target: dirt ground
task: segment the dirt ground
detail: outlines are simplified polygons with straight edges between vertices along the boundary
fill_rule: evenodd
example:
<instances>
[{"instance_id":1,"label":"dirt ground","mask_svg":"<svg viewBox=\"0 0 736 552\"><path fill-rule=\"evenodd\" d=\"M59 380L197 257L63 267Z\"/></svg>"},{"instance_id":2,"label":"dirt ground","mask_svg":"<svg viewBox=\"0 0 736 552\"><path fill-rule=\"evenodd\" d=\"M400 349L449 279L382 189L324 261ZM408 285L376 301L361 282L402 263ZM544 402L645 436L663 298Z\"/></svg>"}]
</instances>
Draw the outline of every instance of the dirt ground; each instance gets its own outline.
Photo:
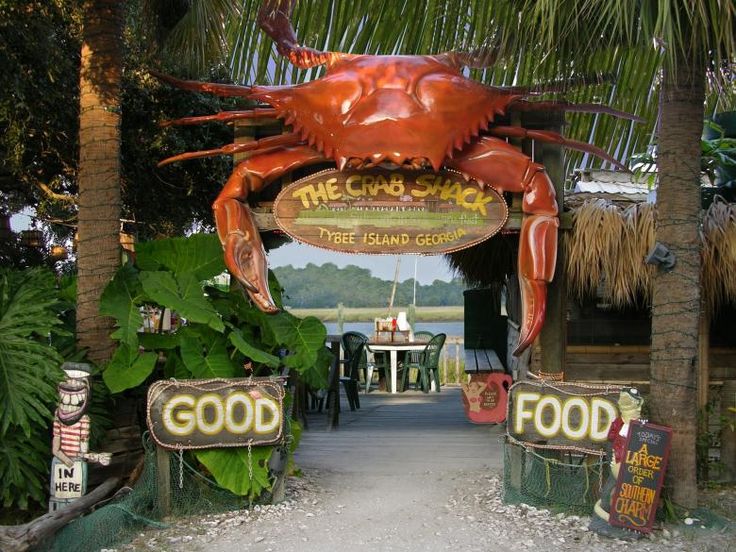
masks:
<instances>
[{"instance_id":1,"label":"dirt ground","mask_svg":"<svg viewBox=\"0 0 736 552\"><path fill-rule=\"evenodd\" d=\"M168 529L146 531L118 551L300 552L344 550L387 551L545 551L549 550L590 551L693 551L736 552L736 530L700 528L704 521L692 514L680 523L657 528L651 536L632 542L599 536L588 529L589 518L557 514L525 505L508 505L503 503L503 426L479 426L468 423L463 413L458 389L443 389L442 393L393 395L372 393L360 396L362 408L354 413L344 408L338 431L326 432L318 424L323 419L312 419L299 447L296 461L303 475L288 479L286 500L279 504L224 514L176 520ZM713 490L702 495L724 513L736 514L736 495L733 488L727 491Z\"/></svg>"},{"instance_id":2,"label":"dirt ground","mask_svg":"<svg viewBox=\"0 0 736 552\"><path fill-rule=\"evenodd\" d=\"M467 551L507 550L512 551L547 550L594 551L736 551L736 532L699 528L697 523L661 526L649 537L630 542L600 536L588 530L589 518L556 514L524 505L513 506L503 504L500 474L466 472L444 475L429 470L423 473L375 476L363 479L345 473L311 471L289 481L286 502L275 506L256 507L252 510L180 520L167 529L143 533L131 543L117 550L194 551L223 552L246 550L259 552L347 550L424 551L458 550Z\"/></svg>"}]
</instances>

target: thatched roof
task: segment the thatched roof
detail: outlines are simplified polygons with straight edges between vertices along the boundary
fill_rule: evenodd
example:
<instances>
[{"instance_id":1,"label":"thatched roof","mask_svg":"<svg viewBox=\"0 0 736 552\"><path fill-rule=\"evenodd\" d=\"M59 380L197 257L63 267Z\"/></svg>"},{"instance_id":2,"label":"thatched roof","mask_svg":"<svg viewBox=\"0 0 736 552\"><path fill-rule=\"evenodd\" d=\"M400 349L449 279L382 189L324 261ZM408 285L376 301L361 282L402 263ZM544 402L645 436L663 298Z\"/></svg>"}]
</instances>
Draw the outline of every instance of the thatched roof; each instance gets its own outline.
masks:
<instances>
[{"instance_id":1,"label":"thatched roof","mask_svg":"<svg viewBox=\"0 0 736 552\"><path fill-rule=\"evenodd\" d=\"M515 273L516 261L514 252L517 239L516 235L508 235L500 233L483 242L470 248L447 254L445 256L451 268L464 279L469 287L490 287L504 283L509 276Z\"/></svg>"},{"instance_id":2,"label":"thatched roof","mask_svg":"<svg viewBox=\"0 0 736 552\"><path fill-rule=\"evenodd\" d=\"M637 304L649 304L652 294L654 266L644 264L644 258L654 245L654 205L645 203L620 206L602 199L586 201L574 210L572 231L565 236L566 264L569 290L574 297L582 298L594 294L596 290L614 305L620 307ZM736 205L717 197L704 214L701 236L703 241L701 285L706 303L713 314L724 304L736 304Z\"/></svg>"}]
</instances>

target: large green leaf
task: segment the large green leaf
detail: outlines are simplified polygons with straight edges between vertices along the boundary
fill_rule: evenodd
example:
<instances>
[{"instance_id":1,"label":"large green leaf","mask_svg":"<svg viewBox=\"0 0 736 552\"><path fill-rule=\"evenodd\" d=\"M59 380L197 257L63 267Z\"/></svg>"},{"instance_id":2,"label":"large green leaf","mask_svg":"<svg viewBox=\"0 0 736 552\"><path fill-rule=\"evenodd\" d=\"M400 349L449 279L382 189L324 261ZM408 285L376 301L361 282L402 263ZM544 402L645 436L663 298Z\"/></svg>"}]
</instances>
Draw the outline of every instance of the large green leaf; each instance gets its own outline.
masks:
<instances>
[{"instance_id":1,"label":"large green leaf","mask_svg":"<svg viewBox=\"0 0 736 552\"><path fill-rule=\"evenodd\" d=\"M23 510L28 508L29 498L43 504L47 491L46 483L48 476L48 459L50 455L50 439L43 438L47 430L36 435L26 436L18 432L11 438L3 438L0 442L0 494L0 501L5 508L9 508L15 505Z\"/></svg>"},{"instance_id":2,"label":"large green leaf","mask_svg":"<svg viewBox=\"0 0 736 552\"><path fill-rule=\"evenodd\" d=\"M303 367L299 370L300 376L307 385L313 389L326 389L328 385L328 377L330 366L334 360L334 356L327 347L322 347L318 352L315 360L313 364Z\"/></svg>"},{"instance_id":3,"label":"large green leaf","mask_svg":"<svg viewBox=\"0 0 736 552\"><path fill-rule=\"evenodd\" d=\"M136 265L143 270L154 271L164 268L176 274L190 273L199 281L207 280L225 271L222 248L217 236L213 234L197 234L184 238L172 238L141 243L136 246Z\"/></svg>"},{"instance_id":4,"label":"large green leaf","mask_svg":"<svg viewBox=\"0 0 736 552\"><path fill-rule=\"evenodd\" d=\"M200 281L191 273L182 273L175 276L168 272L162 272L142 271L140 277L144 290L150 299L177 312L182 317L192 322L203 323L220 332L224 331L224 325L218 314L204 295Z\"/></svg>"},{"instance_id":5,"label":"large green leaf","mask_svg":"<svg viewBox=\"0 0 736 552\"><path fill-rule=\"evenodd\" d=\"M277 357L259 349L248 342L242 332L237 329L233 329L230 334L229 337L230 342L242 353L253 361L259 363L264 364L272 368L277 368L280 363L280 359Z\"/></svg>"},{"instance_id":6,"label":"large green leaf","mask_svg":"<svg viewBox=\"0 0 736 552\"><path fill-rule=\"evenodd\" d=\"M217 335L211 339L202 340L193 333L189 333L180 337L180 349L182 361L193 377L205 379L212 378L230 378L244 375L242 368L236 366L229 356L226 346L226 337Z\"/></svg>"},{"instance_id":7,"label":"large green leaf","mask_svg":"<svg viewBox=\"0 0 736 552\"><path fill-rule=\"evenodd\" d=\"M101 313L115 318L118 329L112 333L111 337L125 343L131 347L135 347L137 342L137 332L144 322L140 312L139 304L142 298L143 292L137 271L132 266L124 265L116 273L114 277L106 287L101 297L100 308Z\"/></svg>"},{"instance_id":8,"label":"large green leaf","mask_svg":"<svg viewBox=\"0 0 736 552\"><path fill-rule=\"evenodd\" d=\"M211 473L219 485L240 496L248 496L252 499L260 495L263 490L268 490L271 486L268 470L268 462L273 451L273 447L252 447L250 457L247 448L215 449L195 452L196 457ZM252 468L252 479L249 478L249 463Z\"/></svg>"},{"instance_id":9,"label":"large green leaf","mask_svg":"<svg viewBox=\"0 0 736 552\"><path fill-rule=\"evenodd\" d=\"M142 333L137 336L141 347L147 350L167 350L175 349L179 344L179 334L163 333L165 334L151 333Z\"/></svg>"},{"instance_id":10,"label":"large green leaf","mask_svg":"<svg viewBox=\"0 0 736 552\"><path fill-rule=\"evenodd\" d=\"M139 353L137 347L131 348L127 343L121 343L103 373L103 380L112 393L118 393L128 389L134 388L143 383L154 370L158 354L153 352Z\"/></svg>"},{"instance_id":11,"label":"large green leaf","mask_svg":"<svg viewBox=\"0 0 736 552\"><path fill-rule=\"evenodd\" d=\"M290 351L284 360L284 364L301 372L309 369L316 361L319 350L324 347L326 336L326 328L317 318L309 316L301 320L287 312L281 312L276 315L263 317L267 324L271 329L279 342Z\"/></svg>"},{"instance_id":12,"label":"large green leaf","mask_svg":"<svg viewBox=\"0 0 736 552\"><path fill-rule=\"evenodd\" d=\"M51 418L56 398L56 384L63 376L59 368L64 359L47 343L49 333L61 324L54 309L58 303L53 274L49 271L37 270L13 271L0 270L0 406L0 436L4 436L13 427L20 428L25 435L31 435L33 427L46 427Z\"/></svg>"}]
</instances>

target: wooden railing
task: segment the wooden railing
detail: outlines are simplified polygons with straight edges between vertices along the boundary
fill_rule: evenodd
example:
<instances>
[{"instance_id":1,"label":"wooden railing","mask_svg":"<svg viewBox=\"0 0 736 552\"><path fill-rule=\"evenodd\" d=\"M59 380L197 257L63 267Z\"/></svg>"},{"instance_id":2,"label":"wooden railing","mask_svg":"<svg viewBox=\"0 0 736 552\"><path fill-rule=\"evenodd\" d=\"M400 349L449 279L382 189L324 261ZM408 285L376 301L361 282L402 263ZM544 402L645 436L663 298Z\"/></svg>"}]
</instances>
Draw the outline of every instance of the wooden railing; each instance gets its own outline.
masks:
<instances>
[{"instance_id":1,"label":"wooden railing","mask_svg":"<svg viewBox=\"0 0 736 552\"><path fill-rule=\"evenodd\" d=\"M467 376L464 371L465 366L464 349L464 341L463 337L455 336L448 336L441 352L440 369L440 382L444 385L450 383L464 383L468 381Z\"/></svg>"}]
</instances>

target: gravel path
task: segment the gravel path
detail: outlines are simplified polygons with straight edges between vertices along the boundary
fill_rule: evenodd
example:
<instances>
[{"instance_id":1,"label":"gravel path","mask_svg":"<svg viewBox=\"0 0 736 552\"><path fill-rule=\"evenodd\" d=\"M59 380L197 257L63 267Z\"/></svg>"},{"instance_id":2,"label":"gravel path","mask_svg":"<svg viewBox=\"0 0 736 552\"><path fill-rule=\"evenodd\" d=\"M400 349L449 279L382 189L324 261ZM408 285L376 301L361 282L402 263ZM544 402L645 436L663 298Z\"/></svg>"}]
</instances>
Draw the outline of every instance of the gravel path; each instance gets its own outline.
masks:
<instances>
[{"instance_id":1,"label":"gravel path","mask_svg":"<svg viewBox=\"0 0 736 552\"><path fill-rule=\"evenodd\" d=\"M530 551L562 550L581 551L736 551L736 535L705 530L669 527L633 543L600 537L587 529L589 518L556 514L524 505L505 505L502 500L502 470L498 428L472 426L462 420L462 412L443 415L430 431L421 431L423 415L460 403L458 393L443 391L441 396L419 397L416 404L409 404L411 397L363 400L365 406L358 414L344 413L339 432L327 433L315 427L305 434L297 460L304 474L288 479L287 500L280 504L224 514L178 520L168 529L143 533L135 541L119 550L194 551L220 552L249 551L260 552L358 550L399 551ZM405 418L411 431L399 432ZM468 439L467 448L463 448L463 436Z\"/></svg>"}]
</instances>

